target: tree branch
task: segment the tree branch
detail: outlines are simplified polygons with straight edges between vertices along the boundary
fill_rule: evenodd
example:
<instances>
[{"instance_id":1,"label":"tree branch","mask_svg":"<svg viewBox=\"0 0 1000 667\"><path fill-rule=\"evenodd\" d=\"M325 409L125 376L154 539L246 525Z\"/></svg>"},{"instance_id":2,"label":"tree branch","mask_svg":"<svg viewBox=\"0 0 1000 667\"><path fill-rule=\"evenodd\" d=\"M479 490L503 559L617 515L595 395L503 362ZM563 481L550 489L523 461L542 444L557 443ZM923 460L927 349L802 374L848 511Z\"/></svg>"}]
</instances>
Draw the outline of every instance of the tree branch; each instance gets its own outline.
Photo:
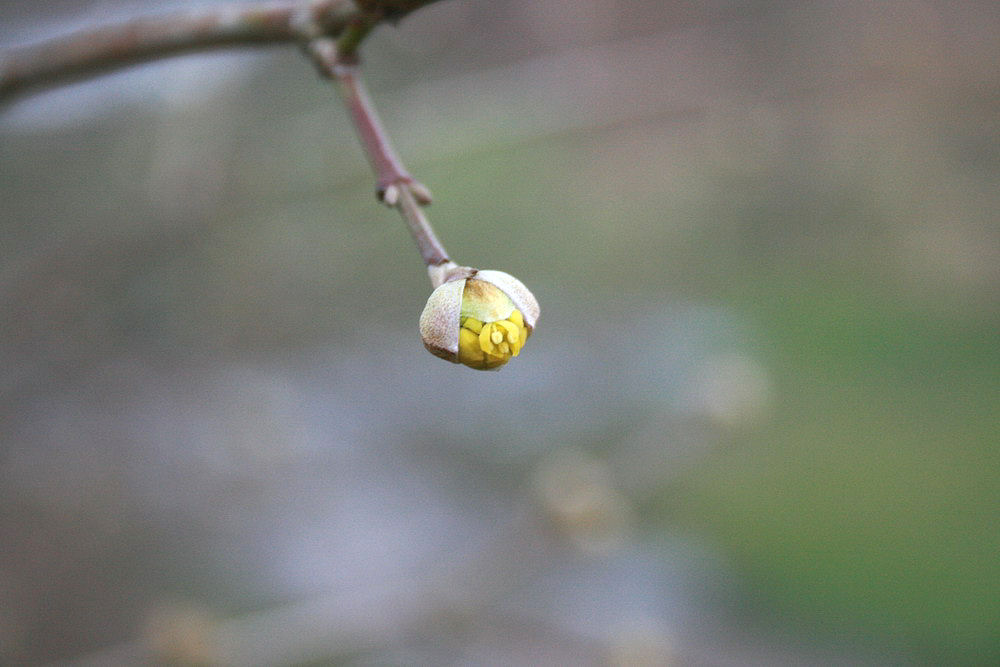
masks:
<instances>
[{"instance_id":1,"label":"tree branch","mask_svg":"<svg viewBox=\"0 0 1000 667\"><path fill-rule=\"evenodd\" d=\"M80 31L35 44L0 51L0 102L30 88L94 75L110 70L171 55L242 45L264 45L297 42L304 43L319 36L336 36L352 23L371 25L386 19L393 20L433 0L279 0L265 3L237 3L132 19L116 24Z\"/></svg>"},{"instance_id":2,"label":"tree branch","mask_svg":"<svg viewBox=\"0 0 1000 667\"><path fill-rule=\"evenodd\" d=\"M387 205L397 208L408 225L427 267L438 267L451 261L420 208L431 202L430 192L410 176L395 153L363 85L357 65L357 47L374 26L384 20L395 21L407 13L436 0L287 0L278 2L236 4L133 19L117 24L81 31L33 45L0 51L0 102L33 87L60 82L175 54L239 45L299 43L311 57L322 75L336 81L377 179L377 194Z\"/></svg>"}]
</instances>

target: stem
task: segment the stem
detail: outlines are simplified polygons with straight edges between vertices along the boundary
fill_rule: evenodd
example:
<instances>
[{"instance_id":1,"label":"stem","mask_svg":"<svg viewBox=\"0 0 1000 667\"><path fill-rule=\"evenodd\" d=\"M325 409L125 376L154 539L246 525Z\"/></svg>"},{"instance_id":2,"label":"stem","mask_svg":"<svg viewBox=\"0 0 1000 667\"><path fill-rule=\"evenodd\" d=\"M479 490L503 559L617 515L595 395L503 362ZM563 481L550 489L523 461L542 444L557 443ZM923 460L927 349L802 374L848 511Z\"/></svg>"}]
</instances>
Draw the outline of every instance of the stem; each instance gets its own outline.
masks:
<instances>
[{"instance_id":1,"label":"stem","mask_svg":"<svg viewBox=\"0 0 1000 667\"><path fill-rule=\"evenodd\" d=\"M357 62L357 50L361 43L367 36L378 22L370 17L360 17L351 23L342 33L338 41L337 46L339 57L342 62Z\"/></svg>"},{"instance_id":2,"label":"stem","mask_svg":"<svg viewBox=\"0 0 1000 667\"><path fill-rule=\"evenodd\" d=\"M351 116L366 153L377 178L377 185L380 197L391 184L410 183L414 180L405 169L395 152L371 102L363 82L359 77L358 65L342 63L339 59L332 67L331 75L338 83L341 94Z\"/></svg>"},{"instance_id":3,"label":"stem","mask_svg":"<svg viewBox=\"0 0 1000 667\"><path fill-rule=\"evenodd\" d=\"M413 187L408 185L399 188L399 198L396 206L409 228L423 260L428 267L434 267L450 262L448 255L442 244L437 238L431 226L414 194Z\"/></svg>"},{"instance_id":4,"label":"stem","mask_svg":"<svg viewBox=\"0 0 1000 667\"><path fill-rule=\"evenodd\" d=\"M447 252L436 236L421 207L431 202L430 192L407 172L394 150L363 84L355 52L341 53L331 39L314 39L308 45L308 50L323 75L336 81L343 100L349 111L367 157L376 176L378 197L388 205L397 208L409 228L423 260L428 267L436 267L450 262ZM358 42L351 40L352 50Z\"/></svg>"}]
</instances>

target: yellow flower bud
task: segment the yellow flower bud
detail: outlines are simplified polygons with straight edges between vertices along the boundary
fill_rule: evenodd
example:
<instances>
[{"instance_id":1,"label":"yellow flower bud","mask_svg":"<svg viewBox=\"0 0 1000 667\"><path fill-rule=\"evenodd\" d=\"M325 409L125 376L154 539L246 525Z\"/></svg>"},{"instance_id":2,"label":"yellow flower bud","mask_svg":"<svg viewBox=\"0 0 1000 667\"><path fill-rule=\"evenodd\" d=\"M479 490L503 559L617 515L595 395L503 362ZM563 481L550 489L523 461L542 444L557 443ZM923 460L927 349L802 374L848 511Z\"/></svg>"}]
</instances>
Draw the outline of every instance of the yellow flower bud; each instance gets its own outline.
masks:
<instances>
[{"instance_id":1,"label":"yellow flower bud","mask_svg":"<svg viewBox=\"0 0 1000 667\"><path fill-rule=\"evenodd\" d=\"M453 266L445 269L442 282L431 295L420 318L420 331L425 347L436 356L480 370L497 369L519 354L526 340L533 330L539 314L538 304L534 297L520 281L504 272Z\"/></svg>"}]
</instances>

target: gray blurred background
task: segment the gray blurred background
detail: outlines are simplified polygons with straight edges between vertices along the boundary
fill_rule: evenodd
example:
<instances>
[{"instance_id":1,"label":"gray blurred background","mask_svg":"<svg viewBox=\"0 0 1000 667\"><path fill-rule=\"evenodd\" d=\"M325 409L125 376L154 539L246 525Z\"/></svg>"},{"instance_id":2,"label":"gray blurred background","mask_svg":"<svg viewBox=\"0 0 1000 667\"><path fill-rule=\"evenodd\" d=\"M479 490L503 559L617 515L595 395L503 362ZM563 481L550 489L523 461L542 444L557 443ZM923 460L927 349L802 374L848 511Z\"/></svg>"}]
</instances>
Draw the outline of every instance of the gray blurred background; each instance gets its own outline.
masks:
<instances>
[{"instance_id":1,"label":"gray blurred background","mask_svg":"<svg viewBox=\"0 0 1000 667\"><path fill-rule=\"evenodd\" d=\"M364 48L371 92L406 164L436 195L429 217L458 262L513 272L533 289L543 308L539 326L520 358L498 373L479 373L438 361L422 349L415 323L431 287L397 214L375 203L372 177L336 94L292 46L185 56L33 95L0 109L0 664L501 665L995 664L999 660L1000 237L998 233L1000 142L1000 7L995 2L865 1L446 0L375 32ZM139 12L199 2L3 2L0 45L15 45Z\"/></svg>"}]
</instances>

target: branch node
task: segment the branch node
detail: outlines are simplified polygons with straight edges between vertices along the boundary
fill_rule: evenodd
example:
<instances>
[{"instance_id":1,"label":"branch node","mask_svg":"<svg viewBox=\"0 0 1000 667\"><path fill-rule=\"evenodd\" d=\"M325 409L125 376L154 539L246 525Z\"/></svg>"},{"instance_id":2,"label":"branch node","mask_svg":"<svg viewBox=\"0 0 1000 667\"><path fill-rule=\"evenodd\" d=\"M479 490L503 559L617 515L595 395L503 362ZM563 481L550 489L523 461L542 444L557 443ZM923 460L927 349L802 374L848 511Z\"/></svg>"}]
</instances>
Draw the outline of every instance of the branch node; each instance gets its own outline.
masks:
<instances>
[{"instance_id":1,"label":"branch node","mask_svg":"<svg viewBox=\"0 0 1000 667\"><path fill-rule=\"evenodd\" d=\"M377 193L377 195L383 203L390 207L395 207L399 200L400 194L400 190L398 186L392 183Z\"/></svg>"}]
</instances>

